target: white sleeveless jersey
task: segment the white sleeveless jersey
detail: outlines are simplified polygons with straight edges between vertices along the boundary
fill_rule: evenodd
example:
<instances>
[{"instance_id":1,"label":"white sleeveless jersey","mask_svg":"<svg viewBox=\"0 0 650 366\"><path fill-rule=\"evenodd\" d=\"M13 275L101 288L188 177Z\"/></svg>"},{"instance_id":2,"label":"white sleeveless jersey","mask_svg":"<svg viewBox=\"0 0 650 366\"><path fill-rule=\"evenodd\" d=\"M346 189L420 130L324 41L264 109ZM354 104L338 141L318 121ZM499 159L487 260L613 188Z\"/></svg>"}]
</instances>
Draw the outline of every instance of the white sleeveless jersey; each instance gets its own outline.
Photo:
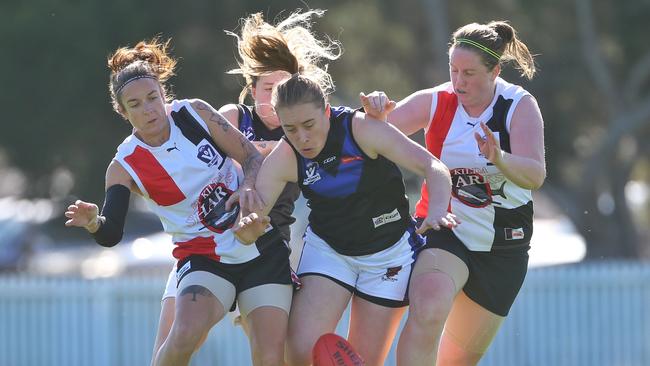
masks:
<instances>
[{"instance_id":1,"label":"white sleeveless jersey","mask_svg":"<svg viewBox=\"0 0 650 366\"><path fill-rule=\"evenodd\" d=\"M452 197L450 203L450 211L460 218L462 223L453 230L456 235L471 251L489 251L493 248L527 245L532 235L532 220L533 208L531 191L520 187L511 182L491 163L480 152L473 133L484 135L479 122L485 122L499 142L503 151L510 152L510 125L513 113L521 98L530 94L519 86L509 83L497 77L495 96L488 108L477 118L470 117L459 102L450 82L441 85L433 89L433 94L429 126L424 130L427 149L449 167L452 178ZM420 217L426 216L428 200L426 187L423 186L421 199L417 206L416 215Z\"/></svg>"},{"instance_id":2,"label":"white sleeveless jersey","mask_svg":"<svg viewBox=\"0 0 650 366\"><path fill-rule=\"evenodd\" d=\"M126 138L118 148L114 159L124 167L140 189L149 208L160 218L165 232L171 235L175 246L173 253L174 257L180 260L192 254L204 255L224 263L244 263L260 255L255 245L243 245L234 236L229 227L222 228L213 225L210 215L211 210L220 202L227 199L238 187L238 172L232 160L212 143L206 124L192 107L189 100L174 100L171 104L166 105L168 121L170 125L170 139L160 146L154 147L148 145L133 135Z\"/></svg>"}]
</instances>

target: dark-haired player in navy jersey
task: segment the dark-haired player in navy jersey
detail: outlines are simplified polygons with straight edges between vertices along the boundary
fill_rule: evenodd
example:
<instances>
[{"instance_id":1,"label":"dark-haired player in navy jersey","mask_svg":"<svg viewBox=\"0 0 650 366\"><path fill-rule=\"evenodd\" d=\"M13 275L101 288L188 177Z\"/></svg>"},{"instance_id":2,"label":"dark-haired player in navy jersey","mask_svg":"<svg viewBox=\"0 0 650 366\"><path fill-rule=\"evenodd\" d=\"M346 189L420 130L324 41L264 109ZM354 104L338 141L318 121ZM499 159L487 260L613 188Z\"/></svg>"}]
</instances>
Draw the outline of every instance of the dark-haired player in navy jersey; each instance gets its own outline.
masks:
<instances>
[{"instance_id":1,"label":"dark-haired player in navy jersey","mask_svg":"<svg viewBox=\"0 0 650 366\"><path fill-rule=\"evenodd\" d=\"M364 114L346 107L330 107L321 86L296 70L288 69L292 74L291 78L278 84L273 95L273 103L286 136L264 161L255 188L267 207L260 214L266 214L287 182L297 182L311 209L308 227L304 237L304 246L297 272L304 285L294 298L290 314L288 341L288 362L292 365L307 365L310 361L312 348L319 336L333 331L348 303L353 300L348 340L370 366L383 364L407 303L406 293L412 265L419 242L410 214L402 176L396 163L424 177L429 182L431 202L427 216L417 231L456 225L455 217L446 211L452 186L447 168L429 153L390 125L367 119ZM255 225L247 225L244 217L238 232L250 232L260 229Z\"/></svg>"}]
</instances>

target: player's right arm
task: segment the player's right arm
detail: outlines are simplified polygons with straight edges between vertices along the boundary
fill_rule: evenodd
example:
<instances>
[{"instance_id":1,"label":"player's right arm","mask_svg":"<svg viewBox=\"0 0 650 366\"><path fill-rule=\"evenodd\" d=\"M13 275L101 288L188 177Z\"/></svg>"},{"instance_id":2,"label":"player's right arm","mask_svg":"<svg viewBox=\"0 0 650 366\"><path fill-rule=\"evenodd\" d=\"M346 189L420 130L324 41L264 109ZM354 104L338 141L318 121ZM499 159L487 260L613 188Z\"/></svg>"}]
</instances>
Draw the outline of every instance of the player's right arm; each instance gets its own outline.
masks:
<instances>
[{"instance_id":1,"label":"player's right arm","mask_svg":"<svg viewBox=\"0 0 650 366\"><path fill-rule=\"evenodd\" d=\"M379 91L375 91L367 95L360 93L360 99L366 114L375 119L389 122L399 129L403 134L410 135L424 128L428 125L433 93L432 89L418 90L397 103L392 100L383 92Z\"/></svg>"},{"instance_id":2,"label":"player's right arm","mask_svg":"<svg viewBox=\"0 0 650 366\"><path fill-rule=\"evenodd\" d=\"M106 193L104 205L101 214L97 205L93 203L78 200L67 208L65 215L68 219L65 224L68 227L76 226L85 228L88 232L92 234L98 244L108 247L116 245L122 238L125 219L128 207L131 190L139 192L133 180L126 170L117 162L113 160L108 166L106 174Z\"/></svg>"},{"instance_id":3,"label":"player's right arm","mask_svg":"<svg viewBox=\"0 0 650 366\"><path fill-rule=\"evenodd\" d=\"M287 182L297 182L297 160L295 154L292 149L286 141L280 140L277 146L264 161L259 171L255 185L256 190L263 203L261 210L250 214L242 218L233 232L238 236L239 240L245 243L251 243L264 233L265 228L268 223L268 214L276 202Z\"/></svg>"}]
</instances>

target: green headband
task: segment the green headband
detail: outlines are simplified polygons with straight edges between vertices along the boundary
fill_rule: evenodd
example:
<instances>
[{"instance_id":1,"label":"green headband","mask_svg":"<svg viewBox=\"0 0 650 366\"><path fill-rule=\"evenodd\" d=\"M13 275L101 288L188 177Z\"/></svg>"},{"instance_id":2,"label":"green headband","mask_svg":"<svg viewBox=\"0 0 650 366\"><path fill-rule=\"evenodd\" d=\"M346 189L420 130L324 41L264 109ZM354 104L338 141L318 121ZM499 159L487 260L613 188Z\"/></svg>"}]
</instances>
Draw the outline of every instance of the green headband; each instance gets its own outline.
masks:
<instances>
[{"instance_id":1,"label":"green headband","mask_svg":"<svg viewBox=\"0 0 650 366\"><path fill-rule=\"evenodd\" d=\"M479 43L469 39L463 38L458 38L457 40L456 38L456 43L465 43L473 46L483 51L492 56L498 60L500 60L501 56L499 54L485 46Z\"/></svg>"}]
</instances>

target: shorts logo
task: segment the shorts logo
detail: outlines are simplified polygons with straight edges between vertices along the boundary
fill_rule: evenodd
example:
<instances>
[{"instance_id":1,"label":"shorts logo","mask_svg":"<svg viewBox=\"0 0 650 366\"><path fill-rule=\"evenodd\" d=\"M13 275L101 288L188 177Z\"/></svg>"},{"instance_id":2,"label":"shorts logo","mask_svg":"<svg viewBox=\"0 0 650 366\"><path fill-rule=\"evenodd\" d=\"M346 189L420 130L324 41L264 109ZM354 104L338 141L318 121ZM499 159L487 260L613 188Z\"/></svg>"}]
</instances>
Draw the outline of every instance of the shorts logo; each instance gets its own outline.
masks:
<instances>
[{"instance_id":1,"label":"shorts logo","mask_svg":"<svg viewBox=\"0 0 650 366\"><path fill-rule=\"evenodd\" d=\"M199 146L198 151L197 158L204 162L210 167L215 165L219 166L223 160L222 156L208 143Z\"/></svg>"},{"instance_id":2,"label":"shorts logo","mask_svg":"<svg viewBox=\"0 0 650 366\"><path fill-rule=\"evenodd\" d=\"M398 279L396 277L401 269L402 269L402 265L397 267L392 267L387 269L385 274L381 277L383 281L387 281L396 282Z\"/></svg>"},{"instance_id":3,"label":"shorts logo","mask_svg":"<svg viewBox=\"0 0 650 366\"><path fill-rule=\"evenodd\" d=\"M318 172L319 166L317 162L310 162L307 166L307 167L305 171L306 176L304 180L303 181L303 185L309 185L314 183L321 179L321 177L319 173Z\"/></svg>"},{"instance_id":4,"label":"shorts logo","mask_svg":"<svg viewBox=\"0 0 650 366\"><path fill-rule=\"evenodd\" d=\"M524 239L525 235L523 228L506 228L504 229L505 235L505 240L517 240Z\"/></svg>"},{"instance_id":5,"label":"shorts logo","mask_svg":"<svg viewBox=\"0 0 650 366\"><path fill-rule=\"evenodd\" d=\"M385 224L397 221L401 219L401 216L396 208L392 212L383 214L379 216L372 219L373 220L374 228L376 228Z\"/></svg>"},{"instance_id":6,"label":"shorts logo","mask_svg":"<svg viewBox=\"0 0 650 366\"><path fill-rule=\"evenodd\" d=\"M181 268L177 270L177 273L176 276L178 282L188 270L191 269L191 262L189 261L187 261Z\"/></svg>"}]
</instances>

